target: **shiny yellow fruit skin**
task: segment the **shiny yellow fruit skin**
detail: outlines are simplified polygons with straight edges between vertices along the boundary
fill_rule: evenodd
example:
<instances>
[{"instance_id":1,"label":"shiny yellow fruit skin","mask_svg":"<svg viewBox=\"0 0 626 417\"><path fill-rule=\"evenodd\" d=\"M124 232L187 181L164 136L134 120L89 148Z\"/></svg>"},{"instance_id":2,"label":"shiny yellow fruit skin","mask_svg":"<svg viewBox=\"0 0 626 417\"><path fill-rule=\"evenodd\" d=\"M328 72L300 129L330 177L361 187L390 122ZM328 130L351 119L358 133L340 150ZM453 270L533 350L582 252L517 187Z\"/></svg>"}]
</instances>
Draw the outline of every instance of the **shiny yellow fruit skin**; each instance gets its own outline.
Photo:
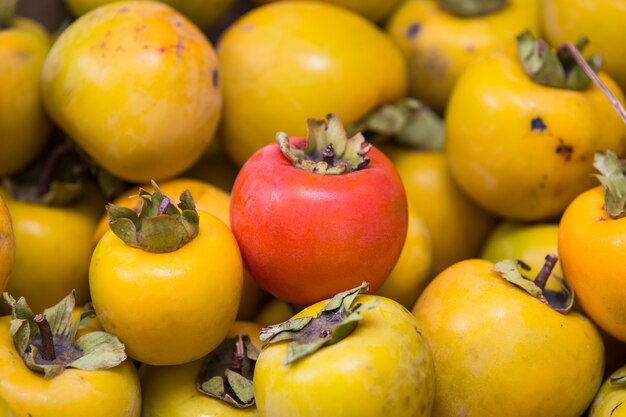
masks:
<instances>
[{"instance_id":1,"label":"shiny yellow fruit skin","mask_svg":"<svg viewBox=\"0 0 626 417\"><path fill-rule=\"evenodd\" d=\"M3 198L11 214L15 239L15 255L13 267L6 289L15 299L24 296L35 314L56 303L76 289L76 304L83 304L89 300L88 276L89 264L93 248L91 242L98 221L104 209L104 199L93 184L85 188L85 193L77 203L66 207L55 207L17 200L9 196L4 188L0 187L0 197ZM2 302L0 313L9 314L8 306Z\"/></svg>"},{"instance_id":2,"label":"shiny yellow fruit skin","mask_svg":"<svg viewBox=\"0 0 626 417\"><path fill-rule=\"evenodd\" d=\"M192 21L201 29L206 30L210 28L227 12L229 8L234 2L234 0L158 0L161 2L169 5L184 15ZM115 0L63 0L72 14L78 17L102 5L114 2Z\"/></svg>"},{"instance_id":3,"label":"shiny yellow fruit skin","mask_svg":"<svg viewBox=\"0 0 626 417\"><path fill-rule=\"evenodd\" d=\"M515 222L505 220L498 224L490 233L481 251L481 258L488 260L495 263L507 259L518 259L526 263L532 269L523 272L527 277L534 278L544 265L546 255L551 254L558 255L558 223L535 223L531 224ZM546 284L548 288L559 291L560 287L556 280L550 279ZM560 277L564 276L559 262L558 261L552 273Z\"/></svg>"},{"instance_id":4,"label":"shiny yellow fruit skin","mask_svg":"<svg viewBox=\"0 0 626 417\"><path fill-rule=\"evenodd\" d=\"M432 244L432 261L431 278L447 267L458 261L478 256L485 240L496 222L496 217L473 202L457 185L449 173L445 154L441 152L426 152L397 147L386 146L381 149L393 162L403 181L409 202L425 222L429 230Z\"/></svg>"},{"instance_id":5,"label":"shiny yellow fruit skin","mask_svg":"<svg viewBox=\"0 0 626 417\"><path fill-rule=\"evenodd\" d=\"M43 68L42 85L44 104L55 122L99 164L112 174L130 182L141 183L175 176L192 166L213 139L221 111L217 57L213 47L203 33L172 8L158 1L114 2L95 9L76 20L61 34L51 49Z\"/></svg>"},{"instance_id":6,"label":"shiny yellow fruit skin","mask_svg":"<svg viewBox=\"0 0 626 417\"><path fill-rule=\"evenodd\" d=\"M603 383L597 393L589 410L588 417L626 417L626 386L622 384L615 385L611 384L609 379L607 378ZM616 378L626 376L626 366L621 367L609 376Z\"/></svg>"},{"instance_id":7,"label":"shiny yellow fruit skin","mask_svg":"<svg viewBox=\"0 0 626 417\"><path fill-rule=\"evenodd\" d=\"M15 417L15 415L9 407L5 400L0 397L0 417Z\"/></svg>"},{"instance_id":8,"label":"shiny yellow fruit skin","mask_svg":"<svg viewBox=\"0 0 626 417\"><path fill-rule=\"evenodd\" d=\"M409 66L410 95L422 100L442 114L445 110L450 94L462 72L473 59L483 53L493 49L509 48L517 35L527 29L536 34L540 25L539 0L509 0L505 8L497 12L478 17L458 17L443 10L436 0L408 0L395 10L387 24L386 30L402 50Z\"/></svg>"},{"instance_id":9,"label":"shiny yellow fruit skin","mask_svg":"<svg viewBox=\"0 0 626 417\"><path fill-rule=\"evenodd\" d=\"M239 409L226 403L203 394L197 390L196 379L204 361L204 357L193 362L170 366L153 366L142 364L139 372L142 383L143 394L142 392L143 404L142 417L254 417L259 415L255 406Z\"/></svg>"},{"instance_id":10,"label":"shiny yellow fruit skin","mask_svg":"<svg viewBox=\"0 0 626 417\"><path fill-rule=\"evenodd\" d=\"M432 417L481 416L517 417L521 416L550 417L580 417L591 401L601 382L604 363L604 349L600 335L590 320L573 310L564 315L547 306L493 272L494 263L484 260L472 259L456 263L436 277L421 295L412 311L421 325L420 330L428 340L434 355L436 375L436 395ZM563 381L578 381L574 385Z\"/></svg>"},{"instance_id":11,"label":"shiny yellow fruit skin","mask_svg":"<svg viewBox=\"0 0 626 417\"><path fill-rule=\"evenodd\" d=\"M323 2L344 7L357 13L375 22L380 22L385 20L394 9L396 7L403 1L401 0L320 0ZM259 4L265 4L282 0L255 0L254 3ZM299 0L302 1L311 1L309 0Z\"/></svg>"},{"instance_id":12,"label":"shiny yellow fruit skin","mask_svg":"<svg viewBox=\"0 0 626 417\"><path fill-rule=\"evenodd\" d=\"M419 295L431 278L432 252L430 233L426 224L416 210L409 206L409 212L407 235L401 254L394 268L390 274L376 294L395 300L408 309L412 308Z\"/></svg>"},{"instance_id":13,"label":"shiny yellow fruit skin","mask_svg":"<svg viewBox=\"0 0 626 417\"><path fill-rule=\"evenodd\" d=\"M172 366L153 366L142 364L138 370L142 385L142 417L252 417L260 415L254 406L242 409L238 409L224 402L207 396L198 391L196 386L197 378L205 358L202 358L189 363ZM226 337L234 337L241 333L249 336L254 344L260 349L261 343L257 336L261 328L255 323L236 321Z\"/></svg>"},{"instance_id":14,"label":"shiny yellow fruit skin","mask_svg":"<svg viewBox=\"0 0 626 417\"><path fill-rule=\"evenodd\" d=\"M293 306L282 300L277 298L272 298L263 305L254 317L253 321L264 327L280 323L289 320L297 311Z\"/></svg>"},{"instance_id":15,"label":"shiny yellow fruit skin","mask_svg":"<svg viewBox=\"0 0 626 417\"><path fill-rule=\"evenodd\" d=\"M224 149L220 139L217 138L211 142L208 148L197 162L188 170L181 174L182 177L194 178L211 184L229 193L231 190L238 173L238 168L229 158Z\"/></svg>"},{"instance_id":16,"label":"shiny yellow fruit skin","mask_svg":"<svg viewBox=\"0 0 626 417\"><path fill-rule=\"evenodd\" d=\"M563 270L568 281L576 293L577 299L585 312L597 325L622 342L626 342L626 306L623 288L626 277L626 263L623 255L626 247L626 218L612 219L604 209L604 190L602 186L597 186L580 194L567 208L561 219L559 226L558 246Z\"/></svg>"},{"instance_id":17,"label":"shiny yellow fruit skin","mask_svg":"<svg viewBox=\"0 0 626 417\"><path fill-rule=\"evenodd\" d=\"M0 388L0 394L10 406L16 417L86 417L140 417L141 397L138 375L133 364L129 359L112 369L95 371L86 371L68 368L59 375L49 380L44 379L43 375L30 370L24 363L15 348L13 340L9 335L10 316L2 316L0 320Z\"/></svg>"},{"instance_id":18,"label":"shiny yellow fruit skin","mask_svg":"<svg viewBox=\"0 0 626 417\"><path fill-rule=\"evenodd\" d=\"M384 415L397 417L412 416L428 417L430 413L434 391L434 373L431 354L428 345L417 330L418 325L408 310L393 300L383 297L367 295L358 297L356 301L367 303L379 300L380 304L374 308L362 313L363 318L351 334L336 344L324 347L307 357L288 365L283 364L287 356L287 341L265 346L258 359L254 375L255 397L260 416L272 417L318 417L341 416L379 417ZM314 304L293 317L314 316L327 304L327 300Z\"/></svg>"},{"instance_id":19,"label":"shiny yellow fruit skin","mask_svg":"<svg viewBox=\"0 0 626 417\"><path fill-rule=\"evenodd\" d=\"M6 286L13 266L15 255L15 236L13 228L11 215L4 201L3 195L0 193L0 292L2 292Z\"/></svg>"},{"instance_id":20,"label":"shiny yellow fruit skin","mask_svg":"<svg viewBox=\"0 0 626 417\"><path fill-rule=\"evenodd\" d=\"M174 365L193 361L209 353L222 341L235 320L241 294L243 267L238 245L232 233L224 223L208 213L198 210L200 217L199 235L173 253L152 253L128 246L111 231L106 232L94 250L89 271L89 281L93 305L105 330L116 335L125 345L128 356L141 362L153 365Z\"/></svg>"},{"instance_id":21,"label":"shiny yellow fruit skin","mask_svg":"<svg viewBox=\"0 0 626 417\"><path fill-rule=\"evenodd\" d=\"M452 94L445 118L446 152L453 178L469 196L486 209L506 219L522 221L542 221L558 217L579 193L595 185L592 163L595 151L610 149L621 155L626 145L626 126L602 92L591 83L583 92L546 87L535 83L524 73L516 55L493 52L477 58L461 76ZM615 83L603 72L598 75L616 94L620 101L624 102L624 96Z\"/></svg>"},{"instance_id":22,"label":"shiny yellow fruit skin","mask_svg":"<svg viewBox=\"0 0 626 417\"><path fill-rule=\"evenodd\" d=\"M8 29L0 29L0 101L0 176L10 175L26 167L36 156L45 144L52 129L52 124L43 108L40 87L40 78L43 65L51 44L51 39L45 28L34 20L23 18L15 18Z\"/></svg>"},{"instance_id":23,"label":"shiny yellow fruit skin","mask_svg":"<svg viewBox=\"0 0 626 417\"><path fill-rule=\"evenodd\" d=\"M591 42L584 48L585 54L600 53L604 59L603 69L619 84L622 90L626 90L626 56L621 46L626 39L626 0L606 0L599 2L584 0L542 0L542 21L543 31L548 41L554 45L576 41L582 36L587 36Z\"/></svg>"},{"instance_id":24,"label":"shiny yellow fruit skin","mask_svg":"<svg viewBox=\"0 0 626 417\"><path fill-rule=\"evenodd\" d=\"M388 36L371 22L355 13L337 6L314 2L278 2L253 9L235 21L223 34L218 47L220 69L223 80L224 111L220 127L220 135L226 151L233 161L240 166L257 150L266 144L273 143L277 132L282 131L292 136L305 136L307 118L323 118L330 113L336 113L346 125L354 122L378 106L402 98L406 92L406 66L400 52Z\"/></svg>"}]
</instances>

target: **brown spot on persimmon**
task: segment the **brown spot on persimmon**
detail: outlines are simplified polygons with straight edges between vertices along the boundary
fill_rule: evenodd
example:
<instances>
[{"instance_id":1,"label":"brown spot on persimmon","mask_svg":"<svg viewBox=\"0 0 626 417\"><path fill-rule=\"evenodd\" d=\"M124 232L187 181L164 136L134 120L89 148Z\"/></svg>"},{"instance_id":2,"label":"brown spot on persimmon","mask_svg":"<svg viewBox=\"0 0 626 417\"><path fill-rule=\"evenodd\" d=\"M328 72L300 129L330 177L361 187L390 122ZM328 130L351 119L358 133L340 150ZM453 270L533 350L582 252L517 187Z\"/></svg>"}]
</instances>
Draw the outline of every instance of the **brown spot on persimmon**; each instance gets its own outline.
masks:
<instances>
[{"instance_id":1,"label":"brown spot on persimmon","mask_svg":"<svg viewBox=\"0 0 626 417\"><path fill-rule=\"evenodd\" d=\"M556 148L555 152L560 155L563 156L565 161L568 162L571 160L574 150L573 146L565 143L562 139L558 139L559 143Z\"/></svg>"}]
</instances>

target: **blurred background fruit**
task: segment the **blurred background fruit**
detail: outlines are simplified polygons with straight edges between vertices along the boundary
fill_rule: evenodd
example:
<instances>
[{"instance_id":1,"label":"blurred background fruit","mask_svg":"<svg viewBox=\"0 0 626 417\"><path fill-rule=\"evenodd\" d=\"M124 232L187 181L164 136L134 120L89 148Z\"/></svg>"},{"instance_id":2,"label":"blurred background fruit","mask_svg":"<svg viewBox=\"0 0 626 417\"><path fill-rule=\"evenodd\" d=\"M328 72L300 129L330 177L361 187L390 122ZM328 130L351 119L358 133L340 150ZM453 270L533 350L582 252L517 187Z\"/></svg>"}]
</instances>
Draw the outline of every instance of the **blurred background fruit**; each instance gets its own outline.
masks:
<instances>
[{"instance_id":1,"label":"blurred background fruit","mask_svg":"<svg viewBox=\"0 0 626 417\"><path fill-rule=\"evenodd\" d=\"M336 113L347 126L380 105L404 97L406 90L406 68L401 53L385 32L363 17L342 7L318 2L277 2L253 9L236 20L223 34L218 45L218 56L222 81L224 108L219 135L230 158L240 167L256 151L266 144L273 143L278 132L282 131L291 136L305 136L307 118L322 118L330 113Z\"/></svg>"},{"instance_id":2,"label":"blurred background fruit","mask_svg":"<svg viewBox=\"0 0 626 417\"><path fill-rule=\"evenodd\" d=\"M9 279L13 265L15 256L15 237L12 222L11 215L6 205L2 196L0 194L0 293L4 290Z\"/></svg>"},{"instance_id":3,"label":"blurred background fruit","mask_svg":"<svg viewBox=\"0 0 626 417\"><path fill-rule=\"evenodd\" d=\"M40 77L42 68L51 45L51 40L46 28L33 19L13 15L15 8L3 6L0 10L0 89L1 93L0 98L0 176L14 174L27 166L43 148L52 130L52 124L43 107L40 86ZM4 5L8 5L12 2L4 1Z\"/></svg>"},{"instance_id":4,"label":"blurred background fruit","mask_svg":"<svg viewBox=\"0 0 626 417\"><path fill-rule=\"evenodd\" d=\"M188 18L202 30L205 31L211 28L228 10L233 4L235 0L158 0L172 7ZM64 0L68 9L74 17L79 17L91 10L103 5L120 0Z\"/></svg>"},{"instance_id":5,"label":"blurred background fruit","mask_svg":"<svg viewBox=\"0 0 626 417\"><path fill-rule=\"evenodd\" d=\"M42 88L45 107L55 122L99 165L118 178L133 182L144 182L163 179L177 175L189 168L197 161L213 139L221 113L222 104L217 56L209 39L186 18L165 4L151 1L129 1L108 4L95 9L73 22L57 39L46 59L42 74Z\"/></svg>"},{"instance_id":6,"label":"blurred background fruit","mask_svg":"<svg viewBox=\"0 0 626 417\"><path fill-rule=\"evenodd\" d=\"M320 0L323 2L344 7L358 13L375 22L383 22L398 5L402 3L402 0ZM254 3L260 5L284 0L253 0ZM302 1L312 1L310 0L299 0Z\"/></svg>"},{"instance_id":7,"label":"blurred background fruit","mask_svg":"<svg viewBox=\"0 0 626 417\"><path fill-rule=\"evenodd\" d=\"M386 25L386 30L401 49L408 63L409 95L424 101L439 113L444 113L451 92L458 78L469 63L476 57L489 50L510 48L509 43L517 34L527 29L537 33L540 23L539 0L454 1L428 0L406 0L394 11ZM452 11L448 6L452 4L459 5L479 5L477 10L459 8Z\"/></svg>"},{"instance_id":8,"label":"blurred background fruit","mask_svg":"<svg viewBox=\"0 0 626 417\"><path fill-rule=\"evenodd\" d=\"M554 45L576 40L583 36L588 37L591 41L587 48L588 53L600 53L605 61L604 70L618 83L622 90L626 90L626 57L621 46L626 42L626 0L605 0L601 2L596 2L585 0L542 0L542 27L548 41Z\"/></svg>"},{"instance_id":9,"label":"blurred background fruit","mask_svg":"<svg viewBox=\"0 0 626 417\"><path fill-rule=\"evenodd\" d=\"M445 154L438 151L429 152L385 145L382 149L395 165L403 181L410 204L426 223L430 234L432 249L432 267L430 273L431 278L449 266L461 260L478 256L484 242L492 228L497 223L497 218L473 202L458 186L449 171Z\"/></svg>"}]
</instances>

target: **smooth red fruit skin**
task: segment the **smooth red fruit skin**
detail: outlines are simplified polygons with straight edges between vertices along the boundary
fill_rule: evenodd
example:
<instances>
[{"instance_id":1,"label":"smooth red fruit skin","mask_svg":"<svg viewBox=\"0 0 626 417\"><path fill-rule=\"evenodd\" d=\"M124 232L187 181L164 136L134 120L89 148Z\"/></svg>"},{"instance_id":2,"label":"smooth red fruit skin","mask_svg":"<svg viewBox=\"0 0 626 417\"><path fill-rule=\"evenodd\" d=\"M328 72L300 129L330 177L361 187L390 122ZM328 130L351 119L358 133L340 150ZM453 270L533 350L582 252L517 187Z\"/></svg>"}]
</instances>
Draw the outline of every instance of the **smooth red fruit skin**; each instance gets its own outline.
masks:
<instances>
[{"instance_id":1,"label":"smooth red fruit skin","mask_svg":"<svg viewBox=\"0 0 626 417\"><path fill-rule=\"evenodd\" d=\"M371 162L363 169L342 175L321 175L295 168L287 158L283 156L277 144L270 144L260 149L242 166L231 192L231 228L240 246L244 261L252 277L271 294L288 302L304 306L322 300L367 281L371 292L376 291L386 279L397 261L406 237L408 217L406 194L400 178L393 164L375 147L367 154ZM290 138L292 144L304 138Z\"/></svg>"}]
</instances>

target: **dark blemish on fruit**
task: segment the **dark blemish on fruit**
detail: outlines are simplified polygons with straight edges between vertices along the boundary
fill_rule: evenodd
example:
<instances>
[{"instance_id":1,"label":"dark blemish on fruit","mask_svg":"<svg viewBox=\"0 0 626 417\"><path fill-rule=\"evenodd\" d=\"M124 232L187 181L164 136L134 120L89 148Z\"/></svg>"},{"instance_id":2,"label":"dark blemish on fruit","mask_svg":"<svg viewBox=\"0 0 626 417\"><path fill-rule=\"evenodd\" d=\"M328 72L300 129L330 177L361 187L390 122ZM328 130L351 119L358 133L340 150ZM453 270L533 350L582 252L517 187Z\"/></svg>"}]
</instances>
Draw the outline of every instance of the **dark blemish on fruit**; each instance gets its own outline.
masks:
<instances>
[{"instance_id":1,"label":"dark blemish on fruit","mask_svg":"<svg viewBox=\"0 0 626 417\"><path fill-rule=\"evenodd\" d=\"M600 217L596 220L599 221L604 221L607 219L603 217Z\"/></svg>"},{"instance_id":2,"label":"dark blemish on fruit","mask_svg":"<svg viewBox=\"0 0 626 417\"><path fill-rule=\"evenodd\" d=\"M105 32L105 37L109 37L111 35L111 31L109 30Z\"/></svg>"},{"instance_id":3,"label":"dark blemish on fruit","mask_svg":"<svg viewBox=\"0 0 626 417\"><path fill-rule=\"evenodd\" d=\"M418 35L421 29L421 24L417 22L415 22L408 26L406 30L406 37L410 39L413 38Z\"/></svg>"},{"instance_id":4,"label":"dark blemish on fruit","mask_svg":"<svg viewBox=\"0 0 626 417\"><path fill-rule=\"evenodd\" d=\"M573 146L565 143L562 139L559 139L559 144L556 148L556 153L563 156L566 162L570 161L572 157L574 150Z\"/></svg>"},{"instance_id":5,"label":"dark blemish on fruit","mask_svg":"<svg viewBox=\"0 0 626 417\"><path fill-rule=\"evenodd\" d=\"M165 53L166 49L165 47L161 47L157 50L161 53Z\"/></svg>"},{"instance_id":6,"label":"dark blemish on fruit","mask_svg":"<svg viewBox=\"0 0 626 417\"><path fill-rule=\"evenodd\" d=\"M128 7L121 7L123 8L119 9L118 13L127 13L129 11Z\"/></svg>"},{"instance_id":7,"label":"dark blemish on fruit","mask_svg":"<svg viewBox=\"0 0 626 417\"><path fill-rule=\"evenodd\" d=\"M476 48L475 49L475 45L466 45L465 50L468 53L472 53L474 52Z\"/></svg>"},{"instance_id":8,"label":"dark blemish on fruit","mask_svg":"<svg viewBox=\"0 0 626 417\"><path fill-rule=\"evenodd\" d=\"M143 45L143 49L148 49L148 45Z\"/></svg>"},{"instance_id":9,"label":"dark blemish on fruit","mask_svg":"<svg viewBox=\"0 0 626 417\"><path fill-rule=\"evenodd\" d=\"M547 126L541 117L536 117L531 120L531 131L538 130L542 132L547 129Z\"/></svg>"},{"instance_id":10,"label":"dark blemish on fruit","mask_svg":"<svg viewBox=\"0 0 626 417\"><path fill-rule=\"evenodd\" d=\"M217 88L219 83L219 72L217 68L214 68L212 71L212 83L215 88Z\"/></svg>"},{"instance_id":11,"label":"dark blemish on fruit","mask_svg":"<svg viewBox=\"0 0 626 417\"><path fill-rule=\"evenodd\" d=\"M617 404L611 411L609 415L609 417L613 415L616 409L622 405L624 403L622 402L621 402Z\"/></svg>"},{"instance_id":12,"label":"dark blemish on fruit","mask_svg":"<svg viewBox=\"0 0 626 417\"><path fill-rule=\"evenodd\" d=\"M147 28L147 24L142 24L140 25L135 28L135 32L138 33L146 29Z\"/></svg>"}]
</instances>

